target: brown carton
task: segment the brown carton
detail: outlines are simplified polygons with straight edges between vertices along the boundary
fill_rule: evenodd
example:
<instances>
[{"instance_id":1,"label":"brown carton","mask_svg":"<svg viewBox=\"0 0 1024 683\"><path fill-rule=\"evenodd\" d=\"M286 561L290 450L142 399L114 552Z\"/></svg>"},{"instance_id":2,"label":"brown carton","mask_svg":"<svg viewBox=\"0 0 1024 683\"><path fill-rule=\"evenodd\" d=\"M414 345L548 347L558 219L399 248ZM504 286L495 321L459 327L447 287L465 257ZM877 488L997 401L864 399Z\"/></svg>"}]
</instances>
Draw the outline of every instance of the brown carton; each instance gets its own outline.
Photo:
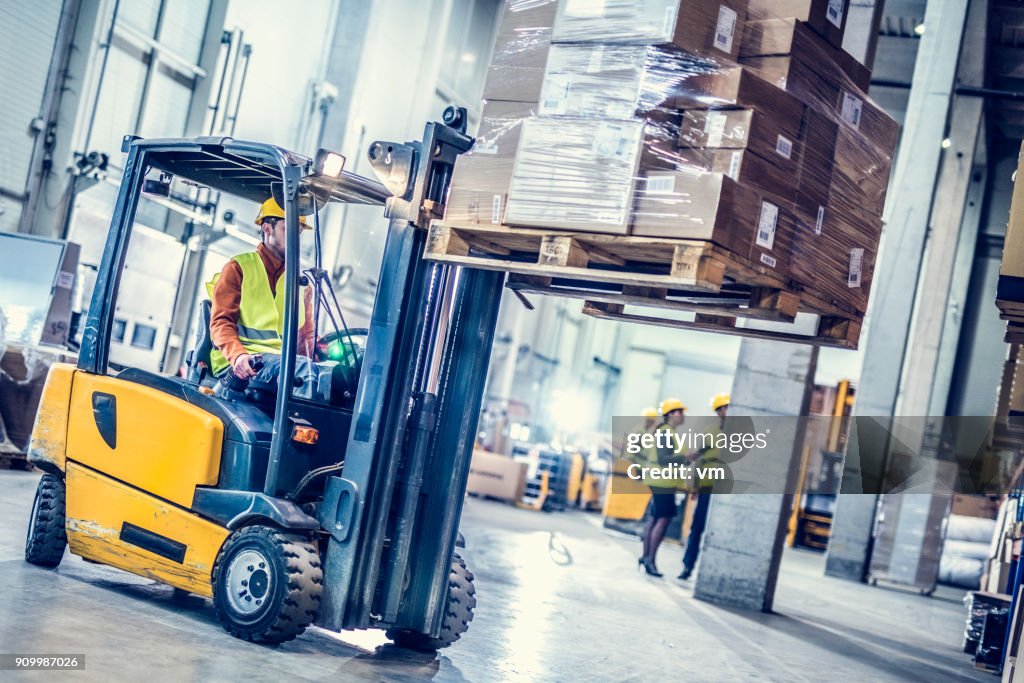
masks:
<instances>
[{"instance_id":1,"label":"brown carton","mask_svg":"<svg viewBox=\"0 0 1024 683\"><path fill-rule=\"evenodd\" d=\"M627 0L623 2L606 2L602 0L562 0L553 35L555 42L577 43L581 42L624 43L655 45L673 45L685 51L715 59L734 59L738 56L747 10L747 0Z\"/></svg>"},{"instance_id":2,"label":"brown carton","mask_svg":"<svg viewBox=\"0 0 1024 683\"><path fill-rule=\"evenodd\" d=\"M505 221L508 225L625 234L629 228L635 180L642 161L645 167L660 166L670 167L679 129L640 121L619 121L537 117L524 121L509 192Z\"/></svg>"},{"instance_id":3,"label":"brown carton","mask_svg":"<svg viewBox=\"0 0 1024 683\"><path fill-rule=\"evenodd\" d=\"M997 299L1008 301L1024 301L1024 172L1024 153L1019 156L1017 171L1014 177L1015 181L1000 268Z\"/></svg>"},{"instance_id":4,"label":"brown carton","mask_svg":"<svg viewBox=\"0 0 1024 683\"><path fill-rule=\"evenodd\" d=\"M807 22L821 36L837 48L842 48L848 14L849 0L749 0L749 21L790 18ZM765 54L782 54L780 53L761 53Z\"/></svg>"},{"instance_id":5,"label":"brown carton","mask_svg":"<svg viewBox=\"0 0 1024 683\"><path fill-rule=\"evenodd\" d=\"M791 178L798 177L803 146L802 141L780 127L771 116L760 111L751 109L730 110L684 110L681 116L680 147L746 149L763 158L771 160L780 170Z\"/></svg>"},{"instance_id":6,"label":"brown carton","mask_svg":"<svg viewBox=\"0 0 1024 683\"><path fill-rule=\"evenodd\" d=\"M678 109L706 109L753 108L770 115L779 128L795 137L799 136L801 130L804 106L797 98L748 70L738 67L722 67L706 73L697 73L686 80L687 92L672 100L672 106Z\"/></svg>"},{"instance_id":7,"label":"brown carton","mask_svg":"<svg viewBox=\"0 0 1024 683\"><path fill-rule=\"evenodd\" d=\"M506 2L498 30L485 84L483 98L490 100L538 102L558 4L557 0L511 0Z\"/></svg>"},{"instance_id":8,"label":"brown carton","mask_svg":"<svg viewBox=\"0 0 1024 683\"><path fill-rule=\"evenodd\" d=\"M473 451L467 483L467 493L500 499L513 503L519 502L524 494L528 466L509 457L478 450Z\"/></svg>"},{"instance_id":9,"label":"brown carton","mask_svg":"<svg viewBox=\"0 0 1024 683\"><path fill-rule=\"evenodd\" d=\"M741 184L756 190L770 193L792 203L795 199L796 177L786 159L780 157L778 163L773 155L766 158L742 149L706 149L682 148L677 153L679 166L717 173L723 173Z\"/></svg>"},{"instance_id":10,"label":"brown carton","mask_svg":"<svg viewBox=\"0 0 1024 683\"><path fill-rule=\"evenodd\" d=\"M827 303L840 304L845 308L861 313L866 312L881 226L880 219L836 211L825 205L815 214L807 214L798 196L797 209L797 223L790 271L791 277Z\"/></svg>"},{"instance_id":11,"label":"brown carton","mask_svg":"<svg viewBox=\"0 0 1024 683\"><path fill-rule=\"evenodd\" d=\"M485 104L474 147L467 153L459 156L456 161L446 206L445 220L457 222L500 224L502 221L523 121L534 113L535 105L528 103L492 101Z\"/></svg>"},{"instance_id":12,"label":"brown carton","mask_svg":"<svg viewBox=\"0 0 1024 683\"><path fill-rule=\"evenodd\" d=\"M759 193L734 181L725 174L682 169L675 171L647 171L639 183L631 233L642 236L705 240L713 242L728 249L745 259L774 269L781 277L787 273L795 221L791 203Z\"/></svg>"}]
</instances>

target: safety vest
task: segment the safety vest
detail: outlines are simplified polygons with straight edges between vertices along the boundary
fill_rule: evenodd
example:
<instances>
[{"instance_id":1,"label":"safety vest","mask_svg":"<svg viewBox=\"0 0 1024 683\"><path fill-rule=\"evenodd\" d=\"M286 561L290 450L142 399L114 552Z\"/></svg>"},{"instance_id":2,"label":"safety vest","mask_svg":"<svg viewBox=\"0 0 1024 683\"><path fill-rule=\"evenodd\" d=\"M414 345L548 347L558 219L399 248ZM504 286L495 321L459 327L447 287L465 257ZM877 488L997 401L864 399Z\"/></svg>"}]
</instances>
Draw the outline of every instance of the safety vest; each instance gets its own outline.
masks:
<instances>
[{"instance_id":1,"label":"safety vest","mask_svg":"<svg viewBox=\"0 0 1024 683\"><path fill-rule=\"evenodd\" d=\"M658 468L662 468L675 461L672 457L678 455L673 448L671 452L671 456L667 456L665 449L660 449L655 445L645 451L645 457L648 467ZM648 486L652 486L658 488L681 488L685 486L687 482L681 479L657 479L649 478L645 482ZM662 423L652 432L656 434L663 431L674 431L672 427L666 423Z\"/></svg>"},{"instance_id":2,"label":"safety vest","mask_svg":"<svg viewBox=\"0 0 1024 683\"><path fill-rule=\"evenodd\" d=\"M714 466L720 455L720 450L717 446L701 452L698 458L693 464L694 481L697 485L699 489L706 489L714 486L715 480L711 478L706 477L702 479L697 479L697 468L706 468ZM708 433L717 443L718 436L724 433L720 425L709 430Z\"/></svg>"},{"instance_id":3,"label":"safety vest","mask_svg":"<svg viewBox=\"0 0 1024 683\"><path fill-rule=\"evenodd\" d=\"M233 260L241 267L242 281L237 328L239 340L250 354L266 353L280 354L282 349L285 296L280 276L275 288L276 296L271 290L267 271L258 252L251 252L234 256ZM231 364L219 349L214 348L210 355L211 371L217 376ZM220 276L218 272L206 285L208 295L213 298L214 287ZM299 327L305 322L305 306L299 305Z\"/></svg>"}]
</instances>

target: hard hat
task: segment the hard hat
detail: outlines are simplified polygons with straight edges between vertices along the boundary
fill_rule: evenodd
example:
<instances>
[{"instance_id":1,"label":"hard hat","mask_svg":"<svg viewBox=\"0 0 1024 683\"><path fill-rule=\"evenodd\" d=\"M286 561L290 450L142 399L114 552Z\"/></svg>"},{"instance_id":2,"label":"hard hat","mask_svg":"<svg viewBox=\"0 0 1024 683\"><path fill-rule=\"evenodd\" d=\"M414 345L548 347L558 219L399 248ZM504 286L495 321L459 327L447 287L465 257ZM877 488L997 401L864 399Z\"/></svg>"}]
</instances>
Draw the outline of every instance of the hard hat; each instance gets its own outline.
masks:
<instances>
[{"instance_id":1,"label":"hard hat","mask_svg":"<svg viewBox=\"0 0 1024 683\"><path fill-rule=\"evenodd\" d=\"M711 400L711 408L716 411L720 408L730 405L730 395L727 393L718 393Z\"/></svg>"},{"instance_id":2,"label":"hard hat","mask_svg":"<svg viewBox=\"0 0 1024 683\"><path fill-rule=\"evenodd\" d=\"M272 196L262 203L258 216L254 222L257 226L261 226L264 219L268 217L285 218L285 212ZM299 216L299 224L305 229L310 229L312 227L304 216Z\"/></svg>"},{"instance_id":3,"label":"hard hat","mask_svg":"<svg viewBox=\"0 0 1024 683\"><path fill-rule=\"evenodd\" d=\"M662 401L659 407L659 413L663 416L673 411L678 410L686 411L686 406L677 398L667 398Z\"/></svg>"},{"instance_id":4,"label":"hard hat","mask_svg":"<svg viewBox=\"0 0 1024 683\"><path fill-rule=\"evenodd\" d=\"M654 407L645 407L642 412L642 416L645 418L651 419L659 417L658 410Z\"/></svg>"}]
</instances>

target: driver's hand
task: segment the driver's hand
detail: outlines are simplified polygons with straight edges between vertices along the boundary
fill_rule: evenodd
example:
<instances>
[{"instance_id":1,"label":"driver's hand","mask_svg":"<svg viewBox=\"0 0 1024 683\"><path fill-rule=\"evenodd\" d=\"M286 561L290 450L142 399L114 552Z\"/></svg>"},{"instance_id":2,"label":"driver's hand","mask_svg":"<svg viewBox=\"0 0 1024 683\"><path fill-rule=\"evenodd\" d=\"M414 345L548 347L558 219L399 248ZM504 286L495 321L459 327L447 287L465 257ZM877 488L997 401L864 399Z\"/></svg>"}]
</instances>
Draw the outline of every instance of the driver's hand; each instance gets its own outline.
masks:
<instances>
[{"instance_id":1,"label":"driver's hand","mask_svg":"<svg viewBox=\"0 0 1024 683\"><path fill-rule=\"evenodd\" d=\"M256 375L256 373L251 366L252 355L244 353L236 357L232 365L232 370L236 377L243 380L250 379Z\"/></svg>"}]
</instances>

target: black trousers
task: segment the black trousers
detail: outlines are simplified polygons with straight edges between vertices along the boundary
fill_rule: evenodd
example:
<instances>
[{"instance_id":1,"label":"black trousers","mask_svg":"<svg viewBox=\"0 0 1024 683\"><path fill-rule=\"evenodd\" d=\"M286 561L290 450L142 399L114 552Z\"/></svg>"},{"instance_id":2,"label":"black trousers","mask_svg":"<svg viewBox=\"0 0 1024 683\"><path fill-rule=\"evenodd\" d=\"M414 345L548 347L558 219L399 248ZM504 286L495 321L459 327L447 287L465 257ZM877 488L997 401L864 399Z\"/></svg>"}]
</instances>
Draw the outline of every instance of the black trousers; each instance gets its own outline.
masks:
<instances>
[{"instance_id":1,"label":"black trousers","mask_svg":"<svg viewBox=\"0 0 1024 683\"><path fill-rule=\"evenodd\" d=\"M683 564L685 569L692 570L697 561L699 555L701 538L706 526L711 494L707 493L697 493L697 500L685 549Z\"/></svg>"}]
</instances>

